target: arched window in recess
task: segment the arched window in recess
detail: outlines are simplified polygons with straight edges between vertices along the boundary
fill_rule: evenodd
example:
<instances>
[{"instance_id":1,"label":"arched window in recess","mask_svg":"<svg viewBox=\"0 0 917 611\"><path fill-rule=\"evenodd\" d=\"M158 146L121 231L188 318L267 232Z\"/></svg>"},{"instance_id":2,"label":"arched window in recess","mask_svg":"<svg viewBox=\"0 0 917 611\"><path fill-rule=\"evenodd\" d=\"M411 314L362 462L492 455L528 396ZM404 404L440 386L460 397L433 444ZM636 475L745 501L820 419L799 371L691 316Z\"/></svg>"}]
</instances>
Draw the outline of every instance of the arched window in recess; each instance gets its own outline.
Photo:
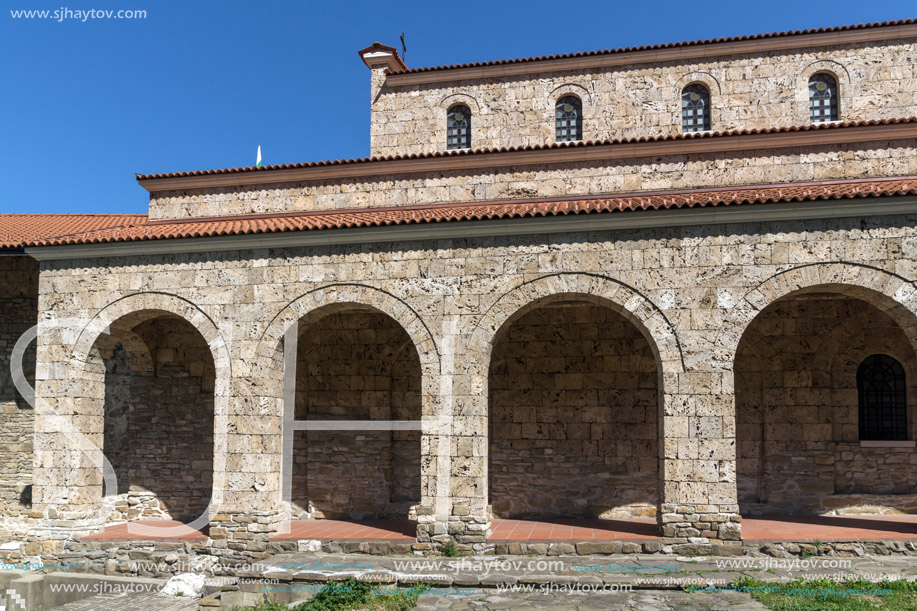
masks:
<instances>
[{"instance_id":1,"label":"arched window in recess","mask_svg":"<svg viewBox=\"0 0 917 611\"><path fill-rule=\"evenodd\" d=\"M838 88L837 81L832 75L825 73L817 73L809 79L809 106L810 122L815 123L837 121L839 117L838 100Z\"/></svg>"},{"instance_id":2,"label":"arched window in recess","mask_svg":"<svg viewBox=\"0 0 917 611\"><path fill-rule=\"evenodd\" d=\"M582 103L580 99L573 95L560 98L556 104L556 141L560 142L577 141L582 140Z\"/></svg>"},{"instance_id":3,"label":"arched window in recess","mask_svg":"<svg viewBox=\"0 0 917 611\"><path fill-rule=\"evenodd\" d=\"M469 107L462 105L457 105L450 108L447 115L447 150L467 149L471 147L471 113Z\"/></svg>"},{"instance_id":4,"label":"arched window in recess","mask_svg":"<svg viewBox=\"0 0 917 611\"><path fill-rule=\"evenodd\" d=\"M693 84L684 88L682 92L682 123L683 133L706 131L711 129L710 108L710 97L708 89L704 86L699 84Z\"/></svg>"},{"instance_id":5,"label":"arched window in recess","mask_svg":"<svg viewBox=\"0 0 917 611\"><path fill-rule=\"evenodd\" d=\"M861 440L907 440L907 432L905 371L897 360L884 354L868 356L860 365L857 371L857 381L859 408L859 435Z\"/></svg>"}]
</instances>

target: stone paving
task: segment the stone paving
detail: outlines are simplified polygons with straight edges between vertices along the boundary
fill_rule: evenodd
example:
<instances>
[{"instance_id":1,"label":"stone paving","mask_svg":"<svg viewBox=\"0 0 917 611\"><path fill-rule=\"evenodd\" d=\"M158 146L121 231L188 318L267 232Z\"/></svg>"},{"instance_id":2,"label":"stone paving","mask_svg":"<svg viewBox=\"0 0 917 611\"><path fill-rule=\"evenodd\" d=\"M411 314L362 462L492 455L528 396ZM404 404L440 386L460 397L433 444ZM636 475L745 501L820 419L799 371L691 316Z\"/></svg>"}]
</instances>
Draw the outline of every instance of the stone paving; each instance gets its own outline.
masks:
<instances>
[{"instance_id":1,"label":"stone paving","mask_svg":"<svg viewBox=\"0 0 917 611\"><path fill-rule=\"evenodd\" d=\"M385 585L407 586L420 582L434 583L442 590L419 598L417 610L468 610L493 611L534 609L611 610L719 610L749 611L766 609L744 592L688 592L682 587L687 584L727 585L744 576L765 582L779 582L804 577L863 578L874 582L887 578L917 580L917 566L912 558L896 556L861 558L822 557L806 558L743 557L737 558L695 558L638 554L613 556L504 558L492 557L426 558L417 557L389 558L363 555L285 554L264 561L264 571L236 575L246 579L242 591L263 592L262 577L269 583L313 582L320 588L321 582L340 580L350 576ZM197 611L196 600L145 593L110 593L58 607L58 611ZM507 569L504 564L483 569L474 562L527 562L560 562L550 572L517 565ZM616 591L622 584L631 587L631 591ZM501 586L516 590L500 592Z\"/></svg>"},{"instance_id":2,"label":"stone paving","mask_svg":"<svg viewBox=\"0 0 917 611\"><path fill-rule=\"evenodd\" d=\"M696 593L690 594L680 591L643 590L627 593L573 594L561 593L493 594L478 596L431 596L420 600L415 608L418 611L446 610L453 611L475 610L480 611L523 610L532 609L547 610L597 611L601 610L616 611L667 611L671 610L686 611L716 611L720 609L734 611L760 611L768 608L753 600L748 594L734 592L718 593Z\"/></svg>"},{"instance_id":3,"label":"stone paving","mask_svg":"<svg viewBox=\"0 0 917 611\"><path fill-rule=\"evenodd\" d=\"M788 581L802 575L809 577L827 576L836 579L861 578L871 581L900 578L917 579L917 562L909 556L878 556L857 558L834 556L793 557L751 556L714 558L640 554L596 556L516 557L511 556L421 557L384 557L361 554L304 554L279 554L261 562L264 570L238 575L250 579L264 578L281 582L327 582L353 577L382 584L391 583L407 584L425 581L443 587L493 587L518 584L568 584L599 585L626 584L646 588L679 588L683 585L727 584L738 578L748 577L763 581Z\"/></svg>"},{"instance_id":4,"label":"stone paving","mask_svg":"<svg viewBox=\"0 0 917 611\"><path fill-rule=\"evenodd\" d=\"M478 596L448 596L434 595L420 599L415 609L419 611L447 610L452 611L468 610L491 611L535 609L550 610L573 610L578 611L597 610L683 611L728 609L732 611L756 611L767 609L746 594L731 592L713 594L700 592L690 594L682 591L660 590L641 590L628 593L570 594L563 592L545 593L539 592L510 594L486 592ZM145 593L103 594L56 608L52 611L197 611L196 600Z\"/></svg>"},{"instance_id":5,"label":"stone paving","mask_svg":"<svg viewBox=\"0 0 917 611\"><path fill-rule=\"evenodd\" d=\"M119 592L102 594L54 608L54 611L198 611L197 598L167 596L155 593Z\"/></svg>"}]
</instances>

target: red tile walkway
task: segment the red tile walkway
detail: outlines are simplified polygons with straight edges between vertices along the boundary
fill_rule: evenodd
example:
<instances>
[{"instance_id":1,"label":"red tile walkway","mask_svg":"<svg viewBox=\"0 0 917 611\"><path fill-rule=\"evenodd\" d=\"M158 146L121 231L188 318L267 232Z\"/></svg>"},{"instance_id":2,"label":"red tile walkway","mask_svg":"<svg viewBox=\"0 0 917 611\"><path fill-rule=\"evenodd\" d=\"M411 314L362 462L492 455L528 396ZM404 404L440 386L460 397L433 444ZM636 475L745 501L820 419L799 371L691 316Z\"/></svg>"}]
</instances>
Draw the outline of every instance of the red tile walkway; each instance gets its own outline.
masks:
<instances>
[{"instance_id":1,"label":"red tile walkway","mask_svg":"<svg viewBox=\"0 0 917 611\"><path fill-rule=\"evenodd\" d=\"M516 541L537 542L560 541L606 541L610 540L633 541L661 540L655 518L621 520L579 519L554 519L547 521L495 519L492 524L492 533L488 540L492 542L499 541Z\"/></svg>"},{"instance_id":2,"label":"red tile walkway","mask_svg":"<svg viewBox=\"0 0 917 611\"><path fill-rule=\"evenodd\" d=\"M762 516L751 518L743 518L742 525L743 540L747 543L760 544L769 542L790 541L798 542L819 540L827 542L832 541L849 541L917 539L917 515L862 515L860 516Z\"/></svg>"},{"instance_id":3,"label":"red tile walkway","mask_svg":"<svg viewBox=\"0 0 917 611\"><path fill-rule=\"evenodd\" d=\"M824 541L917 540L917 515L870 515L866 516L765 516L744 518L741 524L745 543L756 544L785 541ZM654 518L611 520L587 519L560 519L545 521L497 519L492 524L491 542L524 541L528 542L630 541L652 541L661 539ZM309 520L291 522L291 533L272 536L272 540L318 539L324 541L384 541L402 543L415 542L416 524L413 520ZM128 533L126 524L106 527L103 532L83 537L83 541L157 540L170 541L201 541L207 538L206 532L195 531L176 521L147 521L132 523L153 527L184 527L183 532L169 536L153 536Z\"/></svg>"},{"instance_id":4,"label":"red tile walkway","mask_svg":"<svg viewBox=\"0 0 917 611\"><path fill-rule=\"evenodd\" d=\"M128 524L122 524L106 527L102 532L82 537L81 541L118 541L133 540L156 541L204 541L208 538L206 534L190 528L180 522L172 520L143 520L130 523L134 525L140 525L151 528L179 527L182 531L177 534L164 535L160 536L156 535L128 533Z\"/></svg>"},{"instance_id":5,"label":"red tile walkway","mask_svg":"<svg viewBox=\"0 0 917 611\"><path fill-rule=\"evenodd\" d=\"M325 541L339 541L343 540L354 541L369 541L384 540L390 542L416 542L416 523L412 520L298 520L291 522L290 533L274 535L270 540L286 540L315 539Z\"/></svg>"}]
</instances>

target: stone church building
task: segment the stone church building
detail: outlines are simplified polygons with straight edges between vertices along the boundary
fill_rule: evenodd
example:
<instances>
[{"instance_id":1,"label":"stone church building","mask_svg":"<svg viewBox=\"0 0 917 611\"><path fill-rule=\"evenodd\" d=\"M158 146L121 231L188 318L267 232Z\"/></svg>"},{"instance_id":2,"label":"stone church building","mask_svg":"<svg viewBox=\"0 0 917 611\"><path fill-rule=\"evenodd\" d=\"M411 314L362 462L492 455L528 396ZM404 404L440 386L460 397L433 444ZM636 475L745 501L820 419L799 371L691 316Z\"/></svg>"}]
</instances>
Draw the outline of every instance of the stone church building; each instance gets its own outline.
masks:
<instances>
[{"instance_id":1,"label":"stone church building","mask_svg":"<svg viewBox=\"0 0 917 611\"><path fill-rule=\"evenodd\" d=\"M0 366L0 533L5 541L38 541L46 552L114 523L174 519L206 531L210 548L257 552L292 521L414 519L420 550L452 541L484 550L494 519L654 518L664 541L740 545L743 516L917 513L917 21L893 22L446 66L409 69L394 48L376 43L358 52L370 71L371 149L367 158L136 176L150 196L149 215L0 215Z\"/></svg>"}]
</instances>

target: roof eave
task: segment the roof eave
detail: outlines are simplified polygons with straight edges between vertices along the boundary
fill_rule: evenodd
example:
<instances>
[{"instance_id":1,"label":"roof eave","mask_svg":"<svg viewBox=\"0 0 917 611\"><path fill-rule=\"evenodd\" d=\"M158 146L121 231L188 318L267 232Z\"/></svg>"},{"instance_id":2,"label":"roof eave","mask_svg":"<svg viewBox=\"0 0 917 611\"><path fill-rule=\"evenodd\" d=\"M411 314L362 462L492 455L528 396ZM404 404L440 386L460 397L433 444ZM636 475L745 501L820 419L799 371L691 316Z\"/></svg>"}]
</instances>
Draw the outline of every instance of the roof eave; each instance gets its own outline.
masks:
<instances>
[{"instance_id":1,"label":"roof eave","mask_svg":"<svg viewBox=\"0 0 917 611\"><path fill-rule=\"evenodd\" d=\"M541 148L472 152L456 155L441 155L413 158L374 159L274 169L253 169L231 170L185 176L138 177L138 183L150 193L169 191L286 183L451 171L468 171L524 166L635 159L658 156L689 155L789 148L917 139L917 118L900 120L758 132L737 132L683 138L679 137L645 141L630 141Z\"/></svg>"},{"instance_id":2,"label":"roof eave","mask_svg":"<svg viewBox=\"0 0 917 611\"><path fill-rule=\"evenodd\" d=\"M724 41L699 41L655 48L624 49L563 57L527 58L474 65L446 66L387 72L386 86L402 86L485 78L499 78L549 72L597 69L617 66L664 62L680 62L733 55L796 51L807 48L892 41L917 38L917 23L905 23L896 25L871 26L860 29L780 35L766 37Z\"/></svg>"},{"instance_id":3,"label":"roof eave","mask_svg":"<svg viewBox=\"0 0 917 611\"><path fill-rule=\"evenodd\" d=\"M449 222L250 234L68 245L30 246L25 252L39 261L185 253L211 253L221 251L376 243L403 242L463 238L502 237L520 235L626 230L684 226L709 226L750 222L761 223L820 219L912 215L917 213L917 196L910 195L860 199L818 200L803 203L795 202L686 208L673 210L641 210L618 214L613 213Z\"/></svg>"}]
</instances>

